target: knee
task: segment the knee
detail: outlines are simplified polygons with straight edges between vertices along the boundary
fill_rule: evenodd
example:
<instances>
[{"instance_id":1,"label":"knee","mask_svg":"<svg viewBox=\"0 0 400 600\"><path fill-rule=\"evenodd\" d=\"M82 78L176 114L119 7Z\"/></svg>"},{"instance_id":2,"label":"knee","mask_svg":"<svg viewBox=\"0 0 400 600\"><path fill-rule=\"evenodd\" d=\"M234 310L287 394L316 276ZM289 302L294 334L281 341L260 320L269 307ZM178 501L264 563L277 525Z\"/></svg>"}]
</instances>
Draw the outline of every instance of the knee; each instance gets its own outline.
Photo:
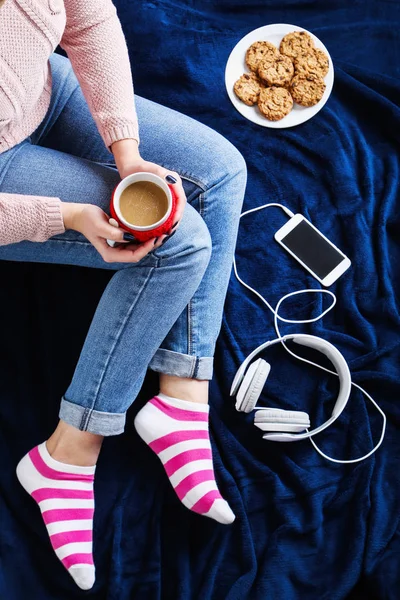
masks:
<instances>
[{"instance_id":1,"label":"knee","mask_svg":"<svg viewBox=\"0 0 400 600\"><path fill-rule=\"evenodd\" d=\"M223 141L221 143L221 148L220 150L221 154L224 158L223 163L222 163L228 174L246 182L247 178L247 166L245 160L243 156L237 148L230 142L225 138L221 136Z\"/></svg>"},{"instance_id":2,"label":"knee","mask_svg":"<svg viewBox=\"0 0 400 600\"><path fill-rule=\"evenodd\" d=\"M204 158L207 165L208 172L213 174L213 179L218 182L225 178L234 178L245 186L247 178L247 166L244 157L236 147L227 139L214 130L208 137L207 141L203 146L206 151Z\"/></svg>"},{"instance_id":3,"label":"knee","mask_svg":"<svg viewBox=\"0 0 400 600\"><path fill-rule=\"evenodd\" d=\"M176 235L176 244L180 246L179 250L185 254L191 256L196 269L204 272L208 265L211 256L212 246L212 240L207 226L200 214L188 203L185 208L185 211Z\"/></svg>"}]
</instances>

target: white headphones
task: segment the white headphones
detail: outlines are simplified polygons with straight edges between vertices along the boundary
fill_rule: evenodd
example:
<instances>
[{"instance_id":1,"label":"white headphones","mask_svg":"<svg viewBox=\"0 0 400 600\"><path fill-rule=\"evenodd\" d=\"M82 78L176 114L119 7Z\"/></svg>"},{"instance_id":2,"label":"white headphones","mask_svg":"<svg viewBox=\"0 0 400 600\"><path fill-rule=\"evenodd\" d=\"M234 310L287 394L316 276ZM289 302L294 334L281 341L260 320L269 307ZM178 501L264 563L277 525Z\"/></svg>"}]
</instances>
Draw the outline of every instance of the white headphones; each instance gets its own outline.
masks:
<instances>
[{"instance_id":1,"label":"white headphones","mask_svg":"<svg viewBox=\"0 0 400 600\"><path fill-rule=\"evenodd\" d=\"M319 433L331 425L339 416L345 408L349 398L351 389L351 375L347 364L342 354L330 343L316 336L304 334L290 334L280 338L276 338L261 345L252 352L241 365L234 378L231 388L230 395L236 395L236 410L248 413L256 409L254 424L263 431L270 432L263 435L264 439L282 442L289 442L307 439ZM306 431L310 426L309 416L306 412L259 407L255 406L271 370L271 364L260 358L251 363L253 358L266 348L279 342L284 342L291 340L298 344L319 350L329 358L334 366L340 382L339 392L331 416L325 423L310 431Z\"/></svg>"},{"instance_id":2,"label":"white headphones","mask_svg":"<svg viewBox=\"0 0 400 600\"><path fill-rule=\"evenodd\" d=\"M309 439L317 452L326 459L334 463L345 464L357 463L371 456L382 445L386 428L386 415L369 394L360 386L352 381L349 369L345 358L331 343L317 336L295 333L282 336L279 329L278 320L290 324L310 324L322 318L336 305L336 297L331 291L320 289L310 289L294 291L283 296L274 309L262 295L241 279L237 271L235 256L233 258L234 273L239 282L261 300L273 314L275 331L278 337L259 346L246 358L235 375L231 388L230 395L236 395L236 410L248 413L256 409L254 424L265 433L262 438L272 441L289 442ZM266 361L260 358L251 363L253 358L266 348L278 342L282 344L286 351L297 359L337 376L339 380L339 392L330 418L318 427L309 431L310 421L308 414L301 411L293 411L255 406L258 400L269 374L271 367ZM343 460L333 458L324 453L312 438L327 428L340 416L347 404L352 386L359 389L370 400L382 417L382 429L380 439L368 453L355 459ZM309 293L329 295L333 301L321 314L314 318L299 320L288 319L279 315L279 308L288 297ZM292 340L298 344L316 349L326 355L334 366L335 372L300 356L289 349L285 342ZM284 205L277 203L269 203L241 213L240 218L268 207L279 207L291 218L294 214Z\"/></svg>"}]
</instances>

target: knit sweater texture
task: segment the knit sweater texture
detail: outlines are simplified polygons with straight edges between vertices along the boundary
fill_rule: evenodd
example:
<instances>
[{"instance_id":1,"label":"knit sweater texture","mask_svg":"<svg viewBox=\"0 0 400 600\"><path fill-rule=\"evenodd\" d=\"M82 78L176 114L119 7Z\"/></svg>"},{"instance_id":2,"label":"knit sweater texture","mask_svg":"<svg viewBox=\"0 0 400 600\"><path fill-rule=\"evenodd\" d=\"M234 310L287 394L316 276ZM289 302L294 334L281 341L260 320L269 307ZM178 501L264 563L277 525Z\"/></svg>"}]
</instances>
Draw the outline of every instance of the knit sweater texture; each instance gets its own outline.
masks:
<instances>
[{"instance_id":1,"label":"knit sweater texture","mask_svg":"<svg viewBox=\"0 0 400 600\"><path fill-rule=\"evenodd\" d=\"M32 134L43 120L49 107L52 87L52 80L49 58L59 44L67 53L99 132L107 148L115 141L130 138L139 140L131 70L126 42L116 10L111 0L5 0L4 4L0 5L0 154L9 150ZM25 240L40 242L65 231L62 217L61 204L62 198L2 193L0 179L0 246Z\"/></svg>"}]
</instances>

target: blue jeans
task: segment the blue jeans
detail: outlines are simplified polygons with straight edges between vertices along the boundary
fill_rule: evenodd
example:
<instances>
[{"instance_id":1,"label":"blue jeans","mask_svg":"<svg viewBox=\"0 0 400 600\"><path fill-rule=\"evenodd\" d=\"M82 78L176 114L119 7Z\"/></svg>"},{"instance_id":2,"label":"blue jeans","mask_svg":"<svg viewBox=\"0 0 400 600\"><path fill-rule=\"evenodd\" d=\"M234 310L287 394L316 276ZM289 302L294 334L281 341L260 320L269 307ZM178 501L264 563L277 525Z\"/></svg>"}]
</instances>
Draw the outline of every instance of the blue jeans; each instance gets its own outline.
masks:
<instances>
[{"instance_id":1,"label":"blue jeans","mask_svg":"<svg viewBox=\"0 0 400 600\"><path fill-rule=\"evenodd\" d=\"M61 401L60 418L79 429L102 435L114 435L123 432L126 412L139 392L147 369L181 377L206 380L212 378L215 343L220 330L224 303L230 275L246 181L245 161L234 146L213 130L188 117L138 96L136 101L141 137L141 153L143 157L181 175L188 201L180 224L174 236L139 262L130 264L106 263L83 235L71 229L42 243L22 242L0 247L0 260L66 264L116 270L100 300L88 333L72 380ZM105 148L68 59L54 53L50 59L53 81L51 104L43 122L29 138L0 155L0 192L58 197L64 201L96 204L108 213L111 192L120 179L111 153Z\"/></svg>"}]
</instances>

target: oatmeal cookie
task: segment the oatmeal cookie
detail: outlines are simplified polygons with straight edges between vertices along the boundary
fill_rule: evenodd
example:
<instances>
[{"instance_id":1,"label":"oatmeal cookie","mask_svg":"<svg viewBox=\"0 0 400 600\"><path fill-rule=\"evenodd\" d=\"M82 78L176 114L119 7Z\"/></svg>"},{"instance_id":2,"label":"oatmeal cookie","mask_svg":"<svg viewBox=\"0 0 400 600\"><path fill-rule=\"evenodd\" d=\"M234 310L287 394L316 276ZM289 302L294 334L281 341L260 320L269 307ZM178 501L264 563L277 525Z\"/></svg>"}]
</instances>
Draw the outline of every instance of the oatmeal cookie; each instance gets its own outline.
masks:
<instances>
[{"instance_id":1,"label":"oatmeal cookie","mask_svg":"<svg viewBox=\"0 0 400 600\"><path fill-rule=\"evenodd\" d=\"M294 101L295 102L300 105L308 107L315 105L320 101L324 93L326 86L322 78L315 75L295 75L290 86L290 91Z\"/></svg>"},{"instance_id":2,"label":"oatmeal cookie","mask_svg":"<svg viewBox=\"0 0 400 600\"><path fill-rule=\"evenodd\" d=\"M255 73L245 73L234 83L234 91L237 97L244 103L249 106L256 104L261 90L264 86L261 82L258 77Z\"/></svg>"},{"instance_id":3,"label":"oatmeal cookie","mask_svg":"<svg viewBox=\"0 0 400 600\"><path fill-rule=\"evenodd\" d=\"M293 101L289 92L286 88L273 86L271 87L262 89L258 101L258 106L261 113L270 121L278 121L287 115L291 110L293 106Z\"/></svg>"},{"instance_id":4,"label":"oatmeal cookie","mask_svg":"<svg viewBox=\"0 0 400 600\"><path fill-rule=\"evenodd\" d=\"M247 50L245 60L246 64L251 71L256 72L260 63L264 60L275 57L279 54L278 49L271 42L265 41L257 41L252 44Z\"/></svg>"},{"instance_id":5,"label":"oatmeal cookie","mask_svg":"<svg viewBox=\"0 0 400 600\"><path fill-rule=\"evenodd\" d=\"M263 61L260 65L258 70L258 74L261 80L270 86L279 86L286 87L290 82L294 73L294 67L291 59L283 55L278 55L276 58Z\"/></svg>"},{"instance_id":6,"label":"oatmeal cookie","mask_svg":"<svg viewBox=\"0 0 400 600\"><path fill-rule=\"evenodd\" d=\"M303 55L301 55L294 59L295 73L302 75L315 75L323 78L326 76L329 70L329 62L328 57L321 49L314 48L313 51Z\"/></svg>"},{"instance_id":7,"label":"oatmeal cookie","mask_svg":"<svg viewBox=\"0 0 400 600\"><path fill-rule=\"evenodd\" d=\"M283 54L291 58L295 58L303 54L310 52L314 47L314 43L311 37L307 32L301 31L297 32L297 31L288 34L284 36L281 42L279 50Z\"/></svg>"}]
</instances>

